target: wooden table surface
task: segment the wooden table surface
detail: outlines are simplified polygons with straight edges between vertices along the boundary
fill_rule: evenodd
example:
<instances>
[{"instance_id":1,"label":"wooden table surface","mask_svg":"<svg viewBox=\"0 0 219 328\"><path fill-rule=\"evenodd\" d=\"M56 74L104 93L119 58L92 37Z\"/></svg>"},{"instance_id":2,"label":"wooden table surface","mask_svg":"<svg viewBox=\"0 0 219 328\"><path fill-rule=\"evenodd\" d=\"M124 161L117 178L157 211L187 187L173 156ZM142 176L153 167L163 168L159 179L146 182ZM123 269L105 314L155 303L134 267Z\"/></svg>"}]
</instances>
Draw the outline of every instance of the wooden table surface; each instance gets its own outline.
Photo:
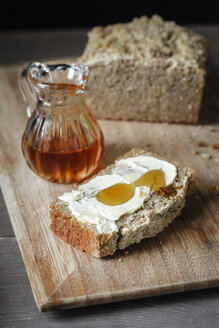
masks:
<instances>
[{"instance_id":1,"label":"wooden table surface","mask_svg":"<svg viewBox=\"0 0 219 328\"><path fill-rule=\"evenodd\" d=\"M66 327L135 327L200 327L219 327L219 288L182 293L102 305L54 312L40 313L36 307L24 265L14 235L2 195L0 195L0 327L10 328L15 327ZM46 31L4 32L0 33L0 64L4 65L10 63L33 60L41 60L50 58L73 57L80 55L84 48L86 41L86 30L56 30ZM211 43L211 47L208 66L209 76L206 82L210 79L215 91L219 93L219 26L192 26L192 28L206 36ZM219 116L213 111L219 111L219 102L205 117L205 123L211 124ZM212 91L206 87L205 97Z\"/></svg>"}]
</instances>

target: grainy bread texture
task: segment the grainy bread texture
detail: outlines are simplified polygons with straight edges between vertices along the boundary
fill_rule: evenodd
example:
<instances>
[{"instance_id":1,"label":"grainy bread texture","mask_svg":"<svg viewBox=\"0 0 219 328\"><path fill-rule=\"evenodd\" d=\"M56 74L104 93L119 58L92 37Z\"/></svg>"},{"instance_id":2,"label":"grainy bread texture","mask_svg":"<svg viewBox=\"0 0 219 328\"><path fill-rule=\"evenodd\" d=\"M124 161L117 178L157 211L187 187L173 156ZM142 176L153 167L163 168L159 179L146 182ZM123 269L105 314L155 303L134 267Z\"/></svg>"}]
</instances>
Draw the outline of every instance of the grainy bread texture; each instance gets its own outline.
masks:
<instances>
[{"instance_id":1,"label":"grainy bread texture","mask_svg":"<svg viewBox=\"0 0 219 328\"><path fill-rule=\"evenodd\" d=\"M82 56L78 60L89 67L91 73L88 84L88 104L96 118L103 119L114 119L175 122L196 124L198 121L205 81L205 65L207 57L207 41L201 36L186 28L177 25L171 21L165 21L160 17L155 15L151 18L144 16L125 24L117 24L104 27L95 27L88 34L88 42Z\"/></svg>"},{"instance_id":2,"label":"grainy bread texture","mask_svg":"<svg viewBox=\"0 0 219 328\"><path fill-rule=\"evenodd\" d=\"M95 225L83 223L73 216L66 203L60 200L53 202L50 207L51 225L51 230L64 241L78 248L79 250L84 251L95 257L102 257L114 254L117 249L123 249L134 243L139 243L142 239L155 236L172 222L180 213L185 204L186 195L191 184L193 173L191 169L178 166L176 179L172 185L161 189L157 192L152 193L151 198L145 202L142 208L131 214L123 215L117 222L118 232L106 233L99 233ZM135 157L139 155L145 155L160 158L159 156L139 149L134 149L125 154L120 158ZM98 175L110 174L114 163L98 173Z\"/></svg>"}]
</instances>

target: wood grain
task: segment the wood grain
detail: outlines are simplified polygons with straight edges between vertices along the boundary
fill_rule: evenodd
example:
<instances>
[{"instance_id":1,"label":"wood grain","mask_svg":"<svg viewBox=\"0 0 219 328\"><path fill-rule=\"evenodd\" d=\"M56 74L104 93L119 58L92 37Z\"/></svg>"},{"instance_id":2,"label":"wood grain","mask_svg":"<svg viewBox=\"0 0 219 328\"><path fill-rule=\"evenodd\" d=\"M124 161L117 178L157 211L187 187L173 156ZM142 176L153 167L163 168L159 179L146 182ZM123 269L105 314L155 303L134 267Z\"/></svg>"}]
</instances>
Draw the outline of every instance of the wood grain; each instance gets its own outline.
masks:
<instances>
[{"instance_id":1,"label":"wood grain","mask_svg":"<svg viewBox=\"0 0 219 328\"><path fill-rule=\"evenodd\" d=\"M115 326L121 328L141 328L147 326L151 328L177 328L204 328L208 327L213 328L218 328L219 315L218 310L218 306L219 288L214 288L190 292L173 294L107 304L99 305L88 307L75 308L63 311L55 311L43 313L37 311L23 263L15 238L6 238L0 238L0 256L1 260L0 281L0 291L1 295L0 302L0 327L9 328L42 328L46 327L51 328L85 328L83 327L107 328Z\"/></svg>"},{"instance_id":2,"label":"wood grain","mask_svg":"<svg viewBox=\"0 0 219 328\"><path fill-rule=\"evenodd\" d=\"M17 240L27 271L33 292L38 308L43 311L59 308L76 307L181 291L205 288L219 285L219 245L218 204L217 197L209 191L209 187L214 184L219 184L218 167L218 150L212 149L212 144L217 143L219 138L218 125L213 124L214 132L207 126L194 126L159 124L132 122L100 121L104 133L106 142L102 166L110 163L118 156L134 147L141 147L157 153L171 160L177 160L183 165L192 167L196 171L197 190L188 200L187 204L182 216L156 238L143 241L138 245L130 246L128 254L124 251L118 252L115 256L104 259L94 259L59 240L49 229L49 203L65 191L71 190L71 186L57 185L43 180L34 174L27 166L21 152L20 143L26 120L25 106L18 89L16 75L19 66L10 66L0 67L1 127L1 184L4 197ZM211 154L211 160L203 160L200 155L194 155L194 150ZM203 149L197 146L199 142L205 140L209 146Z\"/></svg>"}]
</instances>

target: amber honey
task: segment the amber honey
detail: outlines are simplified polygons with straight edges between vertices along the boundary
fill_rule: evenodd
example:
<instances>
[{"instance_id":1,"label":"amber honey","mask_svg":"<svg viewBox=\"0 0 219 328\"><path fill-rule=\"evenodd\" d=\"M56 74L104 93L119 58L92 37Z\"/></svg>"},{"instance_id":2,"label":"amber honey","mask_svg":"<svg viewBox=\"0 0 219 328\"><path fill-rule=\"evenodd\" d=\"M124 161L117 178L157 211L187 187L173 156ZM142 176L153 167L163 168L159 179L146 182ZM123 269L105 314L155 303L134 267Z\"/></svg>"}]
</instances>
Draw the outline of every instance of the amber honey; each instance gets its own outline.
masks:
<instances>
[{"instance_id":1,"label":"amber honey","mask_svg":"<svg viewBox=\"0 0 219 328\"><path fill-rule=\"evenodd\" d=\"M161 188L165 187L165 181L164 172L161 170L152 170L147 172L138 179L134 181L135 182L129 184L123 183L119 183L109 187L101 191L97 194L97 200L107 205L115 206L116 205L120 205L126 202L133 197L135 190L136 187L141 186L146 186L150 187L150 189L154 191L158 191Z\"/></svg>"},{"instance_id":2,"label":"amber honey","mask_svg":"<svg viewBox=\"0 0 219 328\"><path fill-rule=\"evenodd\" d=\"M100 139L94 139L93 143L87 147L74 150L73 147L71 151L60 151L60 140L55 140L51 143L50 148L46 151L40 149L35 147L33 143L28 142L25 132L22 139L22 149L25 157L30 168L36 173L42 177L48 180L53 182L64 183L71 183L78 182L84 179L92 173L95 168L96 168L101 156L103 148L103 137ZM69 140L69 144L75 144L75 141Z\"/></svg>"}]
</instances>

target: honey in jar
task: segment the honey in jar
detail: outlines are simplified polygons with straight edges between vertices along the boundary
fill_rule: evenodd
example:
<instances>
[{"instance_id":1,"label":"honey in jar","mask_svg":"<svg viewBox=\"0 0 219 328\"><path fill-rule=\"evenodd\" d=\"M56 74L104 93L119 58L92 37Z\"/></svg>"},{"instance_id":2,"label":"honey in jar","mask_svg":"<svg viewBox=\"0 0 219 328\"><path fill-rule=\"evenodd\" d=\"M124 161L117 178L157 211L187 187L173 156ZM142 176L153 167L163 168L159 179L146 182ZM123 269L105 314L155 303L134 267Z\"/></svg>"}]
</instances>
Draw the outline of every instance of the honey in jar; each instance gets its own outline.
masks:
<instances>
[{"instance_id":1,"label":"honey in jar","mask_svg":"<svg viewBox=\"0 0 219 328\"><path fill-rule=\"evenodd\" d=\"M22 151L29 167L36 173L47 180L60 183L72 183L81 181L90 175L96 168L100 160L103 151L104 143L103 135L99 125L91 113L86 103L86 95L85 91L88 75L88 70L86 66L75 64L50 64L32 63L25 67L21 73L19 82L22 93L28 105L28 110L29 118L22 139Z\"/></svg>"}]
</instances>

